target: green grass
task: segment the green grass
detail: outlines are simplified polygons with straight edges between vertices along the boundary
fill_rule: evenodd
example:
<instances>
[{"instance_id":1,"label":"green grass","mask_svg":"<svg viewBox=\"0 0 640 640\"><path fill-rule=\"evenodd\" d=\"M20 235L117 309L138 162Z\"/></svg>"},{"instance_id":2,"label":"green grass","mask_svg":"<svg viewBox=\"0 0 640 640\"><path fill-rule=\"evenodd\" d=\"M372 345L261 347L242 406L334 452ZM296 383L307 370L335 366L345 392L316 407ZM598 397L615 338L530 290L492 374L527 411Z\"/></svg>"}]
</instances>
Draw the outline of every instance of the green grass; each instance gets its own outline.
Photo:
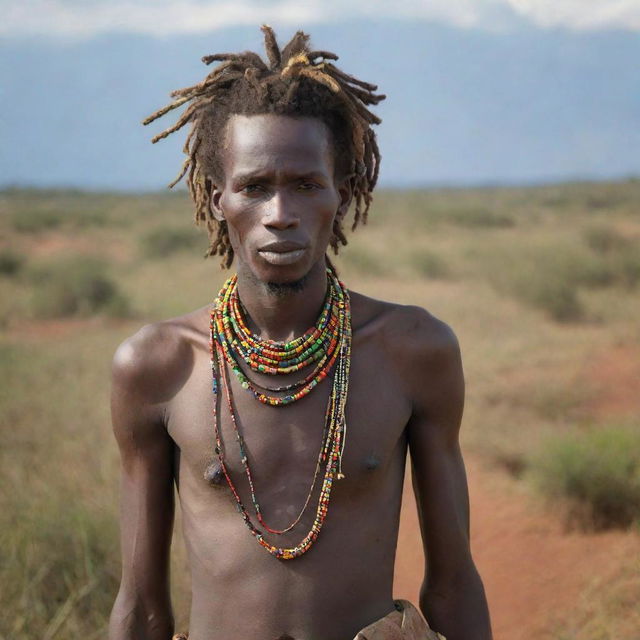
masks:
<instances>
[{"instance_id":1,"label":"green grass","mask_svg":"<svg viewBox=\"0 0 640 640\"><path fill-rule=\"evenodd\" d=\"M628 527L635 523L640 525L640 431L635 425L627 427L592 428L582 432L550 438L532 460L530 470L543 493L551 499L566 501L568 505L568 517L570 524L576 524L583 528L599 530L617 527Z\"/></svg>"},{"instance_id":2,"label":"green grass","mask_svg":"<svg viewBox=\"0 0 640 640\"><path fill-rule=\"evenodd\" d=\"M3 601L13 603L11 616L2 615L0 625L0 637L24 639L66 637L98 638L98 632L104 633L105 612L109 609L114 599L119 577L115 560L117 549L117 529L115 521L110 515L67 497L75 494L73 489L51 492L46 497L35 497L15 486L14 503L5 504L0 517L0 541L5 559L0 568L0 580L4 586Z\"/></svg>"},{"instance_id":3,"label":"green grass","mask_svg":"<svg viewBox=\"0 0 640 640\"><path fill-rule=\"evenodd\" d=\"M0 603L4 612L0 619L0 637L20 640L104 637L106 620L119 578L116 500L112 477L115 461L109 448L110 440L104 394L108 380L105 364L117 338L84 332L36 346L0 343L0 403L4 425L11 426L0 431L0 544L3 553L0 565Z\"/></svg>"}]
</instances>

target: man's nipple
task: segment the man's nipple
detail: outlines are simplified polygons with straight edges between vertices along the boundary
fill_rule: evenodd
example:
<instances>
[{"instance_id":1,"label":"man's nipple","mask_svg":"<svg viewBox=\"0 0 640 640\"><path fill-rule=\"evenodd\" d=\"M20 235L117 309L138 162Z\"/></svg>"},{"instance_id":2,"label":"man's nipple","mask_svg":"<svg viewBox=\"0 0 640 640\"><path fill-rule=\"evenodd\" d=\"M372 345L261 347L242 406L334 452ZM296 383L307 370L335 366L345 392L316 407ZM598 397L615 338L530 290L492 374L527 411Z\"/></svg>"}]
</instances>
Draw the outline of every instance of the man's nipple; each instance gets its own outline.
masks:
<instances>
[{"instance_id":1,"label":"man's nipple","mask_svg":"<svg viewBox=\"0 0 640 640\"><path fill-rule=\"evenodd\" d=\"M224 483L225 479L223 471L219 461L212 461L206 468L204 472L204 478L207 483L213 486L220 486Z\"/></svg>"},{"instance_id":2,"label":"man's nipple","mask_svg":"<svg viewBox=\"0 0 640 640\"><path fill-rule=\"evenodd\" d=\"M368 471L375 471L380 466L381 462L380 458L376 454L372 453L365 459L364 464L364 468Z\"/></svg>"}]
</instances>

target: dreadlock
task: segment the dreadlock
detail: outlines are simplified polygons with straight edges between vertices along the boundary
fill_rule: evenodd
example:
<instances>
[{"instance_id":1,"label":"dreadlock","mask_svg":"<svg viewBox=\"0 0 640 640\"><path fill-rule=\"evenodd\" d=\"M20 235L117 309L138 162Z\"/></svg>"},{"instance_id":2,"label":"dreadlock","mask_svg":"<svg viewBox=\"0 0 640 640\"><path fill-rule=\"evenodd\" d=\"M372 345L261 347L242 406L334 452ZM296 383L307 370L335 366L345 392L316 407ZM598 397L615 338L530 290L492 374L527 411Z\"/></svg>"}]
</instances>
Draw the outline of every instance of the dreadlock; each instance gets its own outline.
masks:
<instances>
[{"instance_id":1,"label":"dreadlock","mask_svg":"<svg viewBox=\"0 0 640 640\"><path fill-rule=\"evenodd\" d=\"M210 201L213 186L223 177L219 151L223 146L227 121L232 114L247 115L270 114L317 118L325 123L332 135L336 174L351 179L355 212L352 230L366 221L379 171L380 155L372 125L382 122L366 106L379 103L386 96L374 93L378 86L360 80L343 72L332 63L339 57L329 51L311 50L308 35L299 30L283 49L279 49L273 29L265 24L262 28L268 64L255 52L223 53L205 56L201 60L206 64L220 62L199 84L171 92L173 102L144 119L145 126L180 106L188 105L175 124L153 137L152 142L157 142L191 122L191 129L186 139L183 150L187 156L177 177L168 187L174 187L185 175L188 188L195 205L195 222L206 226L210 243L206 256L221 255L224 268L231 266L234 256L225 221L218 222L213 216ZM336 219L330 244L337 255L340 244L347 244L341 220Z\"/></svg>"}]
</instances>

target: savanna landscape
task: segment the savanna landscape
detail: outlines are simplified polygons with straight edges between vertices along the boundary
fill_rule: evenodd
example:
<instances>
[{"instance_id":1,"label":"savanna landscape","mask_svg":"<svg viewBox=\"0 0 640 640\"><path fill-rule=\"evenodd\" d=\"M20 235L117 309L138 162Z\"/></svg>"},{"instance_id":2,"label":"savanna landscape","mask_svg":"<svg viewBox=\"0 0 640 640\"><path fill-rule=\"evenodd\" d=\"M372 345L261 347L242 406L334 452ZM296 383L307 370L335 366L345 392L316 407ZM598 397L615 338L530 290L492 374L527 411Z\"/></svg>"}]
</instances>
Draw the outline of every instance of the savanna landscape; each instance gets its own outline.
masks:
<instances>
[{"instance_id":1,"label":"savanna landscape","mask_svg":"<svg viewBox=\"0 0 640 640\"><path fill-rule=\"evenodd\" d=\"M529 187L379 191L366 227L357 229L335 262L348 287L373 296L424 307L454 327L462 347L468 396L461 438L470 482L473 551L487 591L496 640L637 640L640 636L640 230L640 180L605 183L574 183ZM207 234L194 227L187 193L128 194L6 189L0 195L0 638L10 640L102 639L119 580L118 515L118 456L109 421L109 365L117 344L144 324L183 313L209 303L226 277L215 259L203 260ZM416 600L422 574L421 545L410 484L407 478L396 567L395 595ZM178 517L174 539L173 590L178 629L186 627L189 602L188 579Z\"/></svg>"}]
</instances>

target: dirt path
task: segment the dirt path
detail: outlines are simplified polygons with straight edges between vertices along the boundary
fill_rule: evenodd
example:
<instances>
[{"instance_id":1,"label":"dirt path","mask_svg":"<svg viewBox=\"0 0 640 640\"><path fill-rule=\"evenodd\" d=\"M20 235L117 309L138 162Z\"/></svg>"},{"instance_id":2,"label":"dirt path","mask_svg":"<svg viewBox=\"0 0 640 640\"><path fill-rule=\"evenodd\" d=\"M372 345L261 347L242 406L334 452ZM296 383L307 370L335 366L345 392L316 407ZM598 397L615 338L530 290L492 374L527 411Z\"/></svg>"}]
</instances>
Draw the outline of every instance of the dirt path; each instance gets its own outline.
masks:
<instances>
[{"instance_id":1,"label":"dirt path","mask_svg":"<svg viewBox=\"0 0 640 640\"><path fill-rule=\"evenodd\" d=\"M589 535L564 532L560 521L504 474L484 468L479 461L467 456L472 518L472 547L475 560L484 581L491 612L495 640L535 640L554 637L553 629L577 616L585 591L598 585L604 591L631 559L640 557L640 536L634 533L613 532ZM416 601L422 575L421 544L412 494L407 494L402 511L394 596ZM407 482L405 489L411 490Z\"/></svg>"}]
</instances>

